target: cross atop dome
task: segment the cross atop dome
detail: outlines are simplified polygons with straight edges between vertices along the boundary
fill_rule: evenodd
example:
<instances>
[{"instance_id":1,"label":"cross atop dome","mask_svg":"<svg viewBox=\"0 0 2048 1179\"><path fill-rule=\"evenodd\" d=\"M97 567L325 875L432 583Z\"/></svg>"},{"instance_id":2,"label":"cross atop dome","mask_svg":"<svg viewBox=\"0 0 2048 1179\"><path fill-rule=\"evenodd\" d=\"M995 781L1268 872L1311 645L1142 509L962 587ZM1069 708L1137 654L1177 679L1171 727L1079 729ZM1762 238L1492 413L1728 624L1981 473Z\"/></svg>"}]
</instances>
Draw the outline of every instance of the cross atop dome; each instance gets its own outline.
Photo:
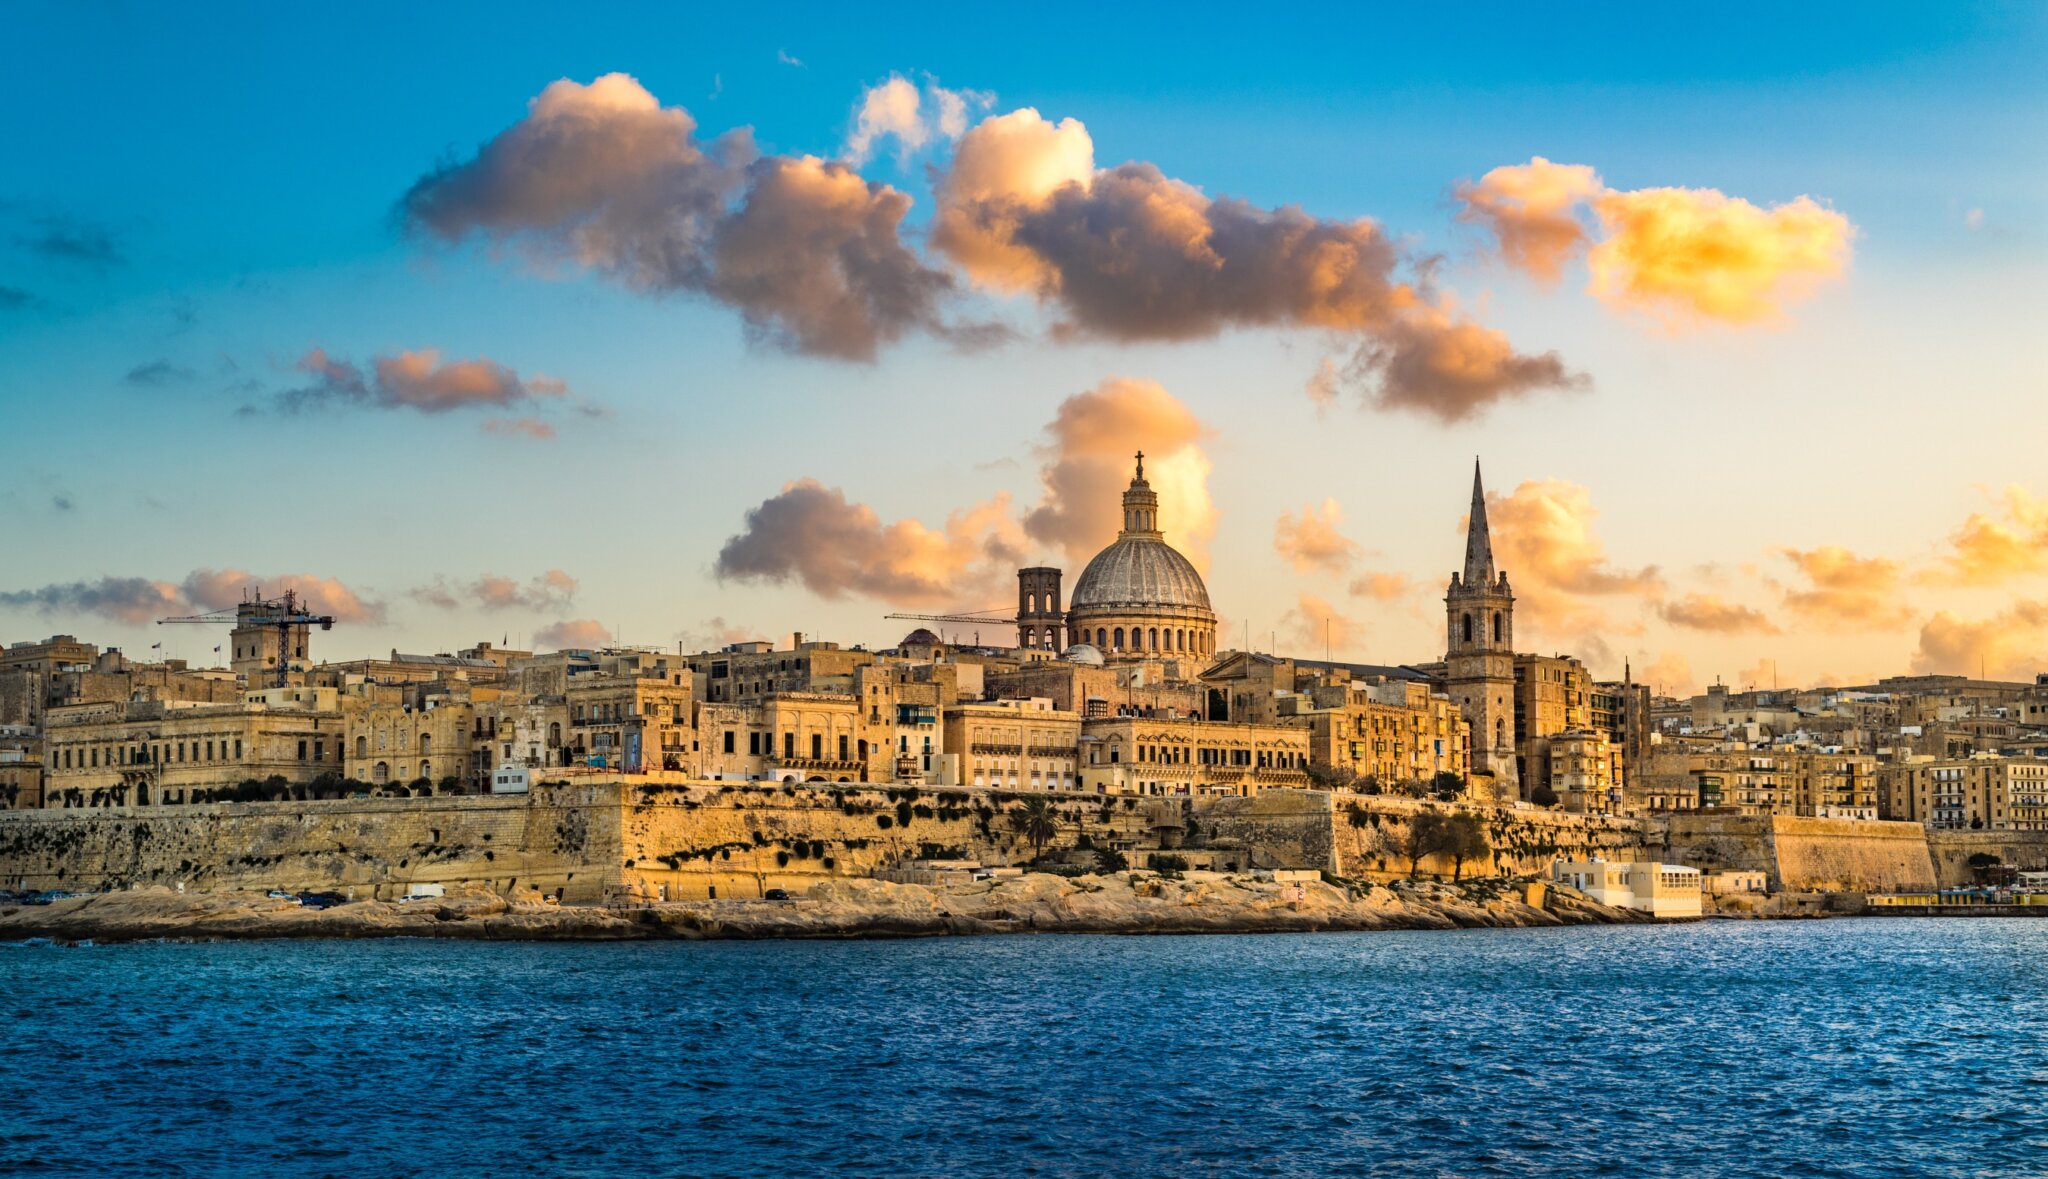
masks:
<instances>
[{"instance_id":1,"label":"cross atop dome","mask_svg":"<svg viewBox=\"0 0 2048 1179\"><path fill-rule=\"evenodd\" d=\"M1136 452L1136 471L1134 482L1140 483L1144 482L1143 463L1144 453L1140 450Z\"/></svg>"}]
</instances>

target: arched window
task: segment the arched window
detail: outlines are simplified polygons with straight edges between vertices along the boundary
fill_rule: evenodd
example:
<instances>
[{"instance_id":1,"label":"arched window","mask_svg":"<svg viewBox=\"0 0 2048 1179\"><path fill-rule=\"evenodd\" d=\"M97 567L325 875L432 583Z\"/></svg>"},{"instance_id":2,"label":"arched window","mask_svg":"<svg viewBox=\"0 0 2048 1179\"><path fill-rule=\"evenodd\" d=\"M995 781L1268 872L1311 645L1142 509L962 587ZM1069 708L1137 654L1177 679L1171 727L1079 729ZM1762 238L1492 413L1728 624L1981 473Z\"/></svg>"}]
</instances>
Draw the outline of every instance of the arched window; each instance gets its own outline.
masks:
<instances>
[{"instance_id":1,"label":"arched window","mask_svg":"<svg viewBox=\"0 0 2048 1179\"><path fill-rule=\"evenodd\" d=\"M1113 640L1112 645L1114 649L1121 650L1124 645L1124 632L1123 628L1119 627L1112 630Z\"/></svg>"},{"instance_id":2,"label":"arched window","mask_svg":"<svg viewBox=\"0 0 2048 1179\"><path fill-rule=\"evenodd\" d=\"M1493 615L1493 641L1498 644L1503 642L1503 614L1497 611Z\"/></svg>"},{"instance_id":3,"label":"arched window","mask_svg":"<svg viewBox=\"0 0 2048 1179\"><path fill-rule=\"evenodd\" d=\"M1469 644L1473 639L1473 623L1471 614L1467 613L1462 616L1462 641Z\"/></svg>"},{"instance_id":4,"label":"arched window","mask_svg":"<svg viewBox=\"0 0 2048 1179\"><path fill-rule=\"evenodd\" d=\"M1095 633L1095 645L1099 648L1106 648L1108 644L1107 633L1105 629L1098 627Z\"/></svg>"},{"instance_id":5,"label":"arched window","mask_svg":"<svg viewBox=\"0 0 2048 1179\"><path fill-rule=\"evenodd\" d=\"M561 740L561 726L559 722L549 724L548 737L548 744L550 748L556 748L560 746Z\"/></svg>"},{"instance_id":6,"label":"arched window","mask_svg":"<svg viewBox=\"0 0 2048 1179\"><path fill-rule=\"evenodd\" d=\"M1037 613L1037 594L1035 592L1026 594L1026 613Z\"/></svg>"},{"instance_id":7,"label":"arched window","mask_svg":"<svg viewBox=\"0 0 2048 1179\"><path fill-rule=\"evenodd\" d=\"M419 748L419 752L423 755L427 755L431 753L431 734L422 732L419 736L418 742Z\"/></svg>"},{"instance_id":8,"label":"arched window","mask_svg":"<svg viewBox=\"0 0 2048 1179\"><path fill-rule=\"evenodd\" d=\"M1148 628L1147 636L1147 644L1148 648L1155 651L1159 649L1158 632L1158 628Z\"/></svg>"},{"instance_id":9,"label":"arched window","mask_svg":"<svg viewBox=\"0 0 2048 1179\"><path fill-rule=\"evenodd\" d=\"M431 767L429 762L423 760L420 764L419 776L422 778L431 778Z\"/></svg>"},{"instance_id":10,"label":"arched window","mask_svg":"<svg viewBox=\"0 0 2048 1179\"><path fill-rule=\"evenodd\" d=\"M359 735L356 741L356 757L363 758L367 756L368 744L367 736Z\"/></svg>"},{"instance_id":11,"label":"arched window","mask_svg":"<svg viewBox=\"0 0 2048 1179\"><path fill-rule=\"evenodd\" d=\"M373 769L372 779L374 783L379 784L387 783L390 775L388 763L380 761L376 763Z\"/></svg>"}]
</instances>

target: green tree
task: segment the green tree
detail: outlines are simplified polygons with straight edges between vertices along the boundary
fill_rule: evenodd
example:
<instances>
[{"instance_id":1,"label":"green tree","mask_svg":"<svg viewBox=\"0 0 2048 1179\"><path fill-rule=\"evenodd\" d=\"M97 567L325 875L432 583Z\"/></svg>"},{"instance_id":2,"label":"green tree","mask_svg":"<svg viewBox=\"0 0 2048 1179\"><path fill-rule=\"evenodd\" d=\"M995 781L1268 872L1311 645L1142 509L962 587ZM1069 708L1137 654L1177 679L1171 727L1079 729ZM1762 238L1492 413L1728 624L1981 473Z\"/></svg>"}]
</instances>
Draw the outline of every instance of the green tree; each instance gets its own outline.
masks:
<instances>
[{"instance_id":1,"label":"green tree","mask_svg":"<svg viewBox=\"0 0 2048 1179\"><path fill-rule=\"evenodd\" d=\"M1452 857L1454 868L1454 881L1461 880L1463 863L1469 859L1481 859L1492 850L1484 824L1477 814L1467 811L1459 811L1448 818L1444 852Z\"/></svg>"},{"instance_id":2,"label":"green tree","mask_svg":"<svg viewBox=\"0 0 2048 1179\"><path fill-rule=\"evenodd\" d=\"M1536 805L1546 807L1557 806L1559 798L1555 791L1546 785L1538 785L1531 792L1529 800Z\"/></svg>"},{"instance_id":3,"label":"green tree","mask_svg":"<svg viewBox=\"0 0 2048 1179\"><path fill-rule=\"evenodd\" d=\"M1431 781L1432 793L1441 800L1450 801L1463 794L1467 785L1463 776L1451 771L1441 771L1435 775Z\"/></svg>"},{"instance_id":4,"label":"green tree","mask_svg":"<svg viewBox=\"0 0 2048 1179\"><path fill-rule=\"evenodd\" d=\"M1347 770L1334 764L1312 763L1305 769L1311 788L1332 791L1350 789L1355 777Z\"/></svg>"},{"instance_id":5,"label":"green tree","mask_svg":"<svg viewBox=\"0 0 2048 1179\"><path fill-rule=\"evenodd\" d=\"M1403 850L1410 861L1410 877L1417 876L1420 858L1449 851L1449 817L1441 812L1426 809L1411 817Z\"/></svg>"},{"instance_id":6,"label":"green tree","mask_svg":"<svg viewBox=\"0 0 2048 1179\"><path fill-rule=\"evenodd\" d=\"M1026 800L1009 813L1009 823L1012 829L1031 843L1035 859L1042 855L1043 846L1056 835L1058 827L1058 812L1051 799L1043 797L1034 797Z\"/></svg>"}]
</instances>

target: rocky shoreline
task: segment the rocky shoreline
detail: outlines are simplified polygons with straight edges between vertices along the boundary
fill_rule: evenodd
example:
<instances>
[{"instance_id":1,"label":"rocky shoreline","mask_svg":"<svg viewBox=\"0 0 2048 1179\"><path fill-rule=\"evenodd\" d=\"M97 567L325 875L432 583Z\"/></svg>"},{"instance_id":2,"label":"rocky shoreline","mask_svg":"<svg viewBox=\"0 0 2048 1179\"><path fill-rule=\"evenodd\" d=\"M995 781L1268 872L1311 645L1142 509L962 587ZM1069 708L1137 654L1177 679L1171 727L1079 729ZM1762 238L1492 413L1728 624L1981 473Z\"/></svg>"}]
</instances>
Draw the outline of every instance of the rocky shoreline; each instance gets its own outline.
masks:
<instances>
[{"instance_id":1,"label":"rocky shoreline","mask_svg":"<svg viewBox=\"0 0 2048 1179\"><path fill-rule=\"evenodd\" d=\"M178 893L166 888L144 888L0 908L0 942L44 938L65 942L191 939L434 937L494 940L795 939L893 938L1008 933L1183 934L1528 927L1649 922L1644 914L1598 905L1570 892L1551 889L1531 898L1520 886L1485 879L1460 885L1403 882L1395 885L1278 884L1231 876L1174 880L1151 875L1063 876L1030 873L1023 877L965 886L928 886L859 879L825 881L787 901L705 901L613 906L560 906L478 890L413 902L356 901L320 911L256 893Z\"/></svg>"}]
</instances>

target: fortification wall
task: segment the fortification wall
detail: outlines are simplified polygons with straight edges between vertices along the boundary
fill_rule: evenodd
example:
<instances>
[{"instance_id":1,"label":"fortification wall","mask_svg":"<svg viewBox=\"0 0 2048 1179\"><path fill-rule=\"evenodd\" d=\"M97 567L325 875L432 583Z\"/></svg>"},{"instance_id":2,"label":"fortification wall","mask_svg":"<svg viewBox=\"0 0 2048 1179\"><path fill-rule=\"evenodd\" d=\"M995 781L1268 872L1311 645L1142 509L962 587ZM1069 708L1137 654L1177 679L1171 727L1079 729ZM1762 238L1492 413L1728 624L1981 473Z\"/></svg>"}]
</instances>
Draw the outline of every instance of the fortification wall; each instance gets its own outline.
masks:
<instances>
[{"instance_id":1,"label":"fortification wall","mask_svg":"<svg viewBox=\"0 0 2048 1179\"><path fill-rule=\"evenodd\" d=\"M641 897L675 899L757 897L770 887L798 891L830 876L862 876L905 859L965 859L995 865L1026 862L1037 852L1030 839L1013 825L1012 816L1031 795L992 791L753 783L671 784L629 787L621 825L621 861L627 887ZM1042 848L1049 852L1121 841L1148 841L1152 812L1138 799L1050 794L1057 823Z\"/></svg>"},{"instance_id":2,"label":"fortification wall","mask_svg":"<svg viewBox=\"0 0 2048 1179\"><path fill-rule=\"evenodd\" d=\"M1877 892L1930 887L1935 876L1925 829L1914 823L1781 816L1677 815L1663 820L1665 838L1661 853L1666 861L1694 866L1705 872L1743 870L1764 872L1771 890Z\"/></svg>"},{"instance_id":3,"label":"fortification wall","mask_svg":"<svg viewBox=\"0 0 2048 1179\"><path fill-rule=\"evenodd\" d=\"M1558 859L1598 857L1616 861L1642 859L1647 854L1646 826L1639 820L1520 808L1487 806L1468 808L1483 819L1492 853L1462 865L1462 876L1546 876ZM1406 846L1412 816L1426 810L1449 810L1445 805L1398 797L1339 794L1332 796L1334 815L1332 833L1334 872L1355 879L1392 880L1407 877L1409 868ZM1426 856L1417 865L1418 872L1449 877L1461 871L1448 856Z\"/></svg>"},{"instance_id":4,"label":"fortification wall","mask_svg":"<svg viewBox=\"0 0 2048 1179\"><path fill-rule=\"evenodd\" d=\"M1313 869L1333 872L1337 870L1334 818L1334 796L1323 791L1269 790L1247 797L1230 797L1208 800L1193 816L1200 825L1189 840L1190 844L1244 848L1248 867Z\"/></svg>"},{"instance_id":5,"label":"fortification wall","mask_svg":"<svg viewBox=\"0 0 2048 1179\"><path fill-rule=\"evenodd\" d=\"M336 889L389 899L417 882L559 889L566 900L744 898L778 887L797 892L828 876L860 876L907 859L965 859L987 864L1022 864L1038 850L1011 819L1034 794L808 784L691 782L677 774L537 784L530 796L368 799L0 813L0 888L97 888L158 884L194 889ZM1441 805L1385 796L1271 790L1249 798L1177 800L1048 794L1056 820L1044 851L1175 846L1225 852L1221 859L1251 867L1320 869L1355 878L1394 879L1408 874L1404 842L1414 814ZM1795 889L1851 880L1849 887L1912 887L1932 879L1924 843L1881 830L1911 826L1794 819L1780 836L1767 820L1714 818L1672 821L1691 825L1676 836L1643 821L1490 806L1479 810L1494 851L1462 866L1463 875L1544 875L1558 858L1635 859L1656 856L1706 867L1754 867ZM1449 877L1459 868L1442 856L1423 858L1420 871Z\"/></svg>"},{"instance_id":6,"label":"fortification wall","mask_svg":"<svg viewBox=\"0 0 2048 1179\"><path fill-rule=\"evenodd\" d=\"M1958 887L1976 883L1975 873L1968 861L1972 855L1983 853L1998 856L1999 863L2027 871L2048 870L2048 831L1942 830L1929 830L1927 836L1936 882L1939 887Z\"/></svg>"},{"instance_id":7,"label":"fortification wall","mask_svg":"<svg viewBox=\"0 0 2048 1179\"><path fill-rule=\"evenodd\" d=\"M617 787L585 786L538 791L532 796L372 799L11 812L0 815L0 888L25 889L122 887L155 884L201 891L230 889L353 890L355 895L391 898L413 882L478 883L501 889L532 886L578 899L596 898L618 884L619 794Z\"/></svg>"}]
</instances>

